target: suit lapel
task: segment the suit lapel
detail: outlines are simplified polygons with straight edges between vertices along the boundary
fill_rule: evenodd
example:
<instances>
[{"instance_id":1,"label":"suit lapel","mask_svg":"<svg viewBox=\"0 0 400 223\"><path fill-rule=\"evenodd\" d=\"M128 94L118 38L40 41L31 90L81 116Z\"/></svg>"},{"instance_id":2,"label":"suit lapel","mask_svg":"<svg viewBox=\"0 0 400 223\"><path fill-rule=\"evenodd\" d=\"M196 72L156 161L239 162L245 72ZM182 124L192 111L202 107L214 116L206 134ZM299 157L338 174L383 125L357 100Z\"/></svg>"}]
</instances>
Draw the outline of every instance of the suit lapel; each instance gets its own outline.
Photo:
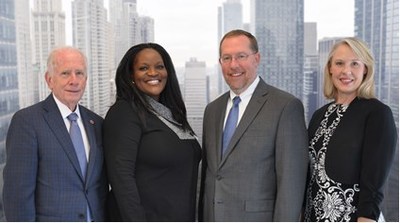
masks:
<instances>
[{"instance_id":1,"label":"suit lapel","mask_svg":"<svg viewBox=\"0 0 400 223\"><path fill-rule=\"evenodd\" d=\"M52 131L74 167L78 175L83 179L78 159L76 155L74 147L71 140L70 136L63 120L60 112L56 104L52 95L49 95L44 102L43 108L46 112L44 115L44 119L45 119L49 127Z\"/></svg>"},{"instance_id":2,"label":"suit lapel","mask_svg":"<svg viewBox=\"0 0 400 223\"><path fill-rule=\"evenodd\" d=\"M88 114L82 107L83 106L79 106L80 110L80 113L82 117L82 121L87 135L90 147L89 158L87 173L86 177L86 181L89 182L91 176L95 166L96 158L98 151L98 149L96 141L94 125L96 124L93 119L90 118Z\"/></svg>"},{"instance_id":3,"label":"suit lapel","mask_svg":"<svg viewBox=\"0 0 400 223\"><path fill-rule=\"evenodd\" d=\"M227 149L226 154L221 161L220 166L222 166L225 161L235 147L238 142L248 128L263 106L266 102L268 97L267 96L268 93L267 88L267 84L261 79L255 90L237 127L232 137Z\"/></svg>"}]
</instances>

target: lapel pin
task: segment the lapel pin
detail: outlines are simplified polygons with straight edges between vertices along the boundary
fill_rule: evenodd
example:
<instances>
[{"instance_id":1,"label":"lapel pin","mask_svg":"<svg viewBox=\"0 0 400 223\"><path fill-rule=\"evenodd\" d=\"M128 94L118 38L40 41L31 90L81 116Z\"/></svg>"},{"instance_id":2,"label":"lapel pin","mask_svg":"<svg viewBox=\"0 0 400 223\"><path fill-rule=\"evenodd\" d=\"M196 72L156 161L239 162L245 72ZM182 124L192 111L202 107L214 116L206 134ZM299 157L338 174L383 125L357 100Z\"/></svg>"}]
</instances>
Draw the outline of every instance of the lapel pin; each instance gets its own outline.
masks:
<instances>
[{"instance_id":1,"label":"lapel pin","mask_svg":"<svg viewBox=\"0 0 400 223\"><path fill-rule=\"evenodd\" d=\"M89 121L93 126L95 122L92 120Z\"/></svg>"}]
</instances>

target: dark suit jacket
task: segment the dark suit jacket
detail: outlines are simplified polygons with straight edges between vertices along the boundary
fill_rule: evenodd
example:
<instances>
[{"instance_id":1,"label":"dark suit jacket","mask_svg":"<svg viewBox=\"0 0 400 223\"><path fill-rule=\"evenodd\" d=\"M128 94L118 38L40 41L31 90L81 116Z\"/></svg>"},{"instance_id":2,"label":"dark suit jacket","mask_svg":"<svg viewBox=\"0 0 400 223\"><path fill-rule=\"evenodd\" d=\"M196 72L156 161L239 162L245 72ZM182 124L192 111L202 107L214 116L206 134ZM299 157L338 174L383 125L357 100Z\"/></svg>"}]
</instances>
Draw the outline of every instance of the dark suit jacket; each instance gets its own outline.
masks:
<instances>
[{"instance_id":1,"label":"dark suit jacket","mask_svg":"<svg viewBox=\"0 0 400 223\"><path fill-rule=\"evenodd\" d=\"M101 135L102 118L82 106L79 106L82 119L88 138L90 146L90 152L86 180L84 181L72 142L59 110L51 94L47 99L32 106L19 111L13 116L7 136L6 144L7 160L3 175L4 179L3 197L5 217L9 221L86 221L87 203L90 207L94 221L104 221L104 210L106 194L108 190L103 162L103 153Z\"/></svg>"},{"instance_id":2,"label":"dark suit jacket","mask_svg":"<svg viewBox=\"0 0 400 223\"><path fill-rule=\"evenodd\" d=\"M154 114L146 113L144 123L140 120L137 107L126 100L117 100L107 113L104 123L103 130L104 146L106 157L106 161L110 184L112 188L108 205L111 221L184 221L188 222L195 221L196 207L196 198L199 162L201 157L201 151L199 143L194 139L182 139Z\"/></svg>"},{"instance_id":3,"label":"dark suit jacket","mask_svg":"<svg viewBox=\"0 0 400 223\"><path fill-rule=\"evenodd\" d=\"M396 128L392 113L389 107L376 99L369 99L355 98L350 104L330 139L325 157L325 170L330 178L345 185L359 184L360 192L355 194L353 203L356 206L357 212L351 215L351 221L356 221L358 216L367 217L373 219L378 220L381 211L380 208L384 195L384 186L386 182L395 156L397 137ZM314 138L315 134L323 119L328 107L330 103L315 111L310 122L308 131L310 140Z\"/></svg>"},{"instance_id":4,"label":"dark suit jacket","mask_svg":"<svg viewBox=\"0 0 400 223\"><path fill-rule=\"evenodd\" d=\"M202 185L200 203L200 220L209 221L299 221L305 188L308 157L307 152L308 143L302 104L298 99L289 94L271 86L260 80L230 142L225 156L221 158L221 152L223 125L229 92L223 95L208 105L205 110L203 132L203 146Z\"/></svg>"}]
</instances>

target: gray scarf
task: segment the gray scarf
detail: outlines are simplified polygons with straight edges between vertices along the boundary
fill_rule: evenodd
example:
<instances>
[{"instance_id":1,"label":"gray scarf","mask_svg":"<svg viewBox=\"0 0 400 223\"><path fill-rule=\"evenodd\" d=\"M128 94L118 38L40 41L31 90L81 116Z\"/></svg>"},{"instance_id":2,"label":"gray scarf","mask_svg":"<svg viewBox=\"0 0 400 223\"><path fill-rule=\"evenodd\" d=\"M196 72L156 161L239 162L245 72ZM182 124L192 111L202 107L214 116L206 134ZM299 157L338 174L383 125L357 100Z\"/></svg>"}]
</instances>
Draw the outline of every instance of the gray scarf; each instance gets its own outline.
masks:
<instances>
[{"instance_id":1,"label":"gray scarf","mask_svg":"<svg viewBox=\"0 0 400 223\"><path fill-rule=\"evenodd\" d=\"M152 113L154 114L165 124L173 131L174 131L179 138L183 140L188 139L195 139L197 138L188 131L186 131L182 128L182 124L179 123L173 118L171 110L162 104L158 102L151 97L146 95L146 99L149 103L153 109Z\"/></svg>"}]
</instances>

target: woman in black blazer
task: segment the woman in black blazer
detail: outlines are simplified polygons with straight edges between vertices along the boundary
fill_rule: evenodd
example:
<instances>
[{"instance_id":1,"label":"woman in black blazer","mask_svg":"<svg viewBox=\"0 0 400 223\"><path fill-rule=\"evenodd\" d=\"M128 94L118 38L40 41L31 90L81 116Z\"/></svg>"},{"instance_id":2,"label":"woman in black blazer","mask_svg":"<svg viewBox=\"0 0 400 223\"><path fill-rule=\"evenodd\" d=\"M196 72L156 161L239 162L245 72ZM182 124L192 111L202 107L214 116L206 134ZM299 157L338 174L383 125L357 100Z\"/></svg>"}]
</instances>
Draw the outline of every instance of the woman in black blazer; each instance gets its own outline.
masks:
<instances>
[{"instance_id":1,"label":"woman in black blazer","mask_svg":"<svg viewBox=\"0 0 400 223\"><path fill-rule=\"evenodd\" d=\"M116 73L117 100L107 113L103 126L103 139L108 175L111 187L108 205L110 221L195 221L196 192L198 167L201 155L200 146L186 118L186 109L180 91L174 67L170 57L163 47L154 43L146 43L134 46L128 50L120 63Z\"/></svg>"},{"instance_id":2,"label":"woman in black blazer","mask_svg":"<svg viewBox=\"0 0 400 223\"><path fill-rule=\"evenodd\" d=\"M309 144L310 168L306 199L305 221L377 221L381 215L380 205L383 199L383 189L389 173L394 156L397 137L394 121L390 108L375 98L374 93L374 61L370 51L363 42L355 38L344 38L333 46L324 70L324 93L327 98L335 100L315 112L309 124Z\"/></svg>"}]
</instances>

